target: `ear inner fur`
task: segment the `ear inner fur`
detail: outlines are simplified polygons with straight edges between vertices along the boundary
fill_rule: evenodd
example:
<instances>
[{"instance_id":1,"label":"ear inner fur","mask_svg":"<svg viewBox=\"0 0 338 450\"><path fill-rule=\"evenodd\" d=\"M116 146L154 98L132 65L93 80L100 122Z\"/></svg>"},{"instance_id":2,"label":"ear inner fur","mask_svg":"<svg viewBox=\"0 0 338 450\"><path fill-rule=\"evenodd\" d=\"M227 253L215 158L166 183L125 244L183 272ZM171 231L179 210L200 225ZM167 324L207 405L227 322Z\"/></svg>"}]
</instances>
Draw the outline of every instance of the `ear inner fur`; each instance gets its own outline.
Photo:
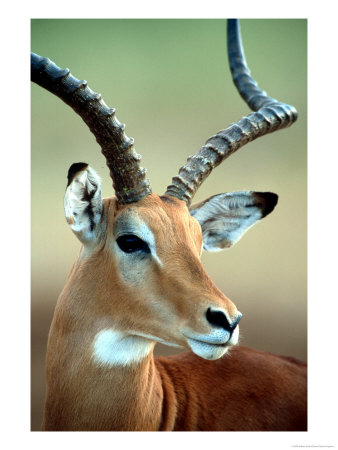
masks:
<instances>
[{"instance_id":1,"label":"ear inner fur","mask_svg":"<svg viewBox=\"0 0 338 450\"><path fill-rule=\"evenodd\" d=\"M203 236L204 249L208 251L218 251L232 246L245 234L248 229L271 212L274 208L277 202L278 196L272 193L268 193L248 191L240 191L236 192L215 195L195 205L190 208L190 213L201 225Z\"/></svg>"}]
</instances>

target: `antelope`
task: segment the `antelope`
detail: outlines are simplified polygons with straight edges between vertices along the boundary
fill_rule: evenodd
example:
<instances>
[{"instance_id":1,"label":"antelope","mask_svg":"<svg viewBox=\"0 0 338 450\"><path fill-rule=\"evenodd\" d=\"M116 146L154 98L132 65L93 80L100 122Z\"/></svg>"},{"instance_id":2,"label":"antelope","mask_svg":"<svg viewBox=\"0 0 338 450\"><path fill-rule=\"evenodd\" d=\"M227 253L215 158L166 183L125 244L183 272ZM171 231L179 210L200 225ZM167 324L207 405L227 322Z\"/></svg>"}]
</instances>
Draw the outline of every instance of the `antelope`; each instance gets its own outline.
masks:
<instances>
[{"instance_id":1,"label":"antelope","mask_svg":"<svg viewBox=\"0 0 338 450\"><path fill-rule=\"evenodd\" d=\"M46 365L47 388L42 430L51 431L307 431L307 402L306 365L292 357L283 357L239 346L239 322L242 316L232 301L217 288L205 271L200 260L202 251L218 251L232 246L257 222L273 211L278 199L276 194L268 192L242 191L218 194L196 204L191 204L194 194L212 170L243 145L259 137L291 125L297 118L296 109L272 98L259 88L249 71L242 46L238 19L228 19L228 50L231 73L238 91L253 112L208 139L203 147L183 165L163 195L153 193L134 147L134 140L126 136L123 124L117 120L114 108L109 108L99 94L48 59L31 53L31 80L56 95L75 110L90 128L102 150L112 177L115 196L102 199L100 177L87 163L79 162L70 166L64 201L66 221L82 245L79 256L73 265L57 302L48 338ZM155 358L153 352L156 342L189 350L173 356Z\"/></svg>"}]
</instances>

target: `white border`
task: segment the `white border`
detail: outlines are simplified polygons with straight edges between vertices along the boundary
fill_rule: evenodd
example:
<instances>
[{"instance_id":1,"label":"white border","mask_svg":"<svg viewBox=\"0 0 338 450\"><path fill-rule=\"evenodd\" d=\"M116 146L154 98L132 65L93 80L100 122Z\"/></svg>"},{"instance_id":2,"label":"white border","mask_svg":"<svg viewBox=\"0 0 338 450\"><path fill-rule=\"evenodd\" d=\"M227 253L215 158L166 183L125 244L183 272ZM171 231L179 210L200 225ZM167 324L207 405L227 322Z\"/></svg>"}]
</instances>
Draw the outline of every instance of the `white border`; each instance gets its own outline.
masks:
<instances>
[{"instance_id":1,"label":"white border","mask_svg":"<svg viewBox=\"0 0 338 450\"><path fill-rule=\"evenodd\" d=\"M239 2L213 1L195 3L183 0L166 2L132 1L83 3L60 0L56 2L35 1L25 2L12 2L2 6L1 42L2 52L1 82L2 90L1 122L2 126L2 181L3 191L1 234L5 251L2 255L2 302L3 310L1 331L2 337L2 378L3 442L10 442L10 448L26 447L37 449L96 445L103 443L113 446L117 445L156 448L160 445L193 446L220 445L224 448L286 449L296 445L321 446L337 444L336 419L331 408L335 403L333 396L336 392L333 363L337 353L334 339L337 292L335 281L337 277L336 253L337 249L335 209L329 206L337 200L333 184L337 177L336 148L333 137L337 126L328 117L335 118L336 74L334 64L336 59L337 25L334 1L324 0L312 6L308 3L285 0L281 2ZM164 435L160 433L52 433L30 432L29 414L30 406L30 331L29 326L30 308L29 299L30 211L29 184L30 162L29 84L28 63L30 18L66 18L134 17L143 18L216 18L225 17L260 18L309 18L309 24L309 268L309 351L310 373L310 410L309 433L173 433Z\"/></svg>"}]
</instances>

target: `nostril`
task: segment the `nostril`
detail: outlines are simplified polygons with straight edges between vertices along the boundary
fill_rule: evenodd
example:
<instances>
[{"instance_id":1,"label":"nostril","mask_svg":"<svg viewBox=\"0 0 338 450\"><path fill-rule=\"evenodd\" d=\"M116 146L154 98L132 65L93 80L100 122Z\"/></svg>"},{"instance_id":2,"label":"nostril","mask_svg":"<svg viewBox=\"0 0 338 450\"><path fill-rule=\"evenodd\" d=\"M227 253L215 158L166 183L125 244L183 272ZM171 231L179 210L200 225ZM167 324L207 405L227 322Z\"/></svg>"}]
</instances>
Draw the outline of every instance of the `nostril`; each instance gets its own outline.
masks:
<instances>
[{"instance_id":1,"label":"nostril","mask_svg":"<svg viewBox=\"0 0 338 450\"><path fill-rule=\"evenodd\" d=\"M209 307L206 313L206 317L209 323L214 326L223 328L224 329L230 332L234 330L240 320L242 316L242 314L238 312L238 314L235 320L234 320L230 323L225 313L221 311L217 310L213 310Z\"/></svg>"},{"instance_id":2,"label":"nostril","mask_svg":"<svg viewBox=\"0 0 338 450\"><path fill-rule=\"evenodd\" d=\"M209 307L206 313L206 317L209 323L214 326L223 328L228 331L232 331L231 330L230 324L225 314L221 311L219 311L215 310L215 311L211 310Z\"/></svg>"}]
</instances>

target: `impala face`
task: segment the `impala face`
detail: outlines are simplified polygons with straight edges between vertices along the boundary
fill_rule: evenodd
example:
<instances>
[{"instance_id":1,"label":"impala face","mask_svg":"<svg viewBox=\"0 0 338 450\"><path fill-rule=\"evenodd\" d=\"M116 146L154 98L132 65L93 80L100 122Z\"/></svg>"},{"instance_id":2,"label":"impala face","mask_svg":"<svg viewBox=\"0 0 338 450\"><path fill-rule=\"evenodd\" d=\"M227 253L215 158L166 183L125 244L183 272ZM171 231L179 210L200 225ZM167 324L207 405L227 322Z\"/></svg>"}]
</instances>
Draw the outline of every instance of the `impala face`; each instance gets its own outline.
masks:
<instances>
[{"instance_id":1,"label":"impala face","mask_svg":"<svg viewBox=\"0 0 338 450\"><path fill-rule=\"evenodd\" d=\"M106 365L123 365L135 363L145 357L153 347L155 341L170 345L189 348L196 354L206 359L217 359L224 355L230 346L238 342L240 313L235 306L213 283L204 270L200 258L203 248L209 251L217 251L232 245L255 223L273 209L277 201L276 194L247 191L217 195L188 209L186 203L168 195L160 196L152 193L136 203L120 205L114 197L102 200L99 178L93 169L83 163L72 166L69 172L69 182L65 197L65 210L67 222L84 245L77 268L79 272L85 270L94 281L92 297L96 303L93 307L110 323L97 330L93 344L93 358L96 363Z\"/></svg>"}]
</instances>

